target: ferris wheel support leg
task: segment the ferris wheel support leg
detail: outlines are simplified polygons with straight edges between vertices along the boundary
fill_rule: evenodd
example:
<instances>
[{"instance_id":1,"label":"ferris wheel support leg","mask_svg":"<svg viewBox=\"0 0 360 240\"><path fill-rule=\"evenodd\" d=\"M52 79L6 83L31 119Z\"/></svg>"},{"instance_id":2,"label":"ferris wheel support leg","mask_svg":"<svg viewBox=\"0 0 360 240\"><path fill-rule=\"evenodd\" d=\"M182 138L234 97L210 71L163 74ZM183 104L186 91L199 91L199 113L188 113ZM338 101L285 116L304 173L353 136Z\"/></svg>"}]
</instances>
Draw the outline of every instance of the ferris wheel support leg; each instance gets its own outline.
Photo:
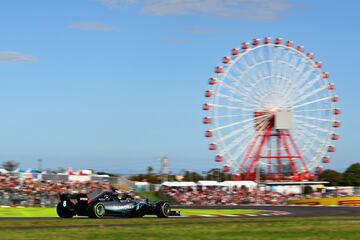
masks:
<instances>
[{"instance_id":1,"label":"ferris wheel support leg","mask_svg":"<svg viewBox=\"0 0 360 240\"><path fill-rule=\"evenodd\" d=\"M281 136L283 141L286 153L288 156L288 160L289 158L290 165L292 172L292 176L297 176L297 169L290 151L289 145L287 141L286 136L283 135L283 131L280 130L280 132L282 136Z\"/></svg>"},{"instance_id":2,"label":"ferris wheel support leg","mask_svg":"<svg viewBox=\"0 0 360 240\"><path fill-rule=\"evenodd\" d=\"M267 174L268 175L267 177L271 178L272 176L272 159L270 158L268 158ZM269 137L267 140L267 148L268 150L267 155L270 156L271 156L271 142Z\"/></svg>"},{"instance_id":3,"label":"ferris wheel support leg","mask_svg":"<svg viewBox=\"0 0 360 240\"><path fill-rule=\"evenodd\" d=\"M279 130L277 130L278 134L277 139L277 155L280 156L281 156L281 138ZM281 178L281 160L279 157L277 160L277 174L276 178L279 179Z\"/></svg>"},{"instance_id":4,"label":"ferris wheel support leg","mask_svg":"<svg viewBox=\"0 0 360 240\"><path fill-rule=\"evenodd\" d=\"M260 135L260 134L261 133L257 132L252 141L241 163L241 165L238 172L241 174L244 167L252 152L255 146Z\"/></svg>"},{"instance_id":5,"label":"ferris wheel support leg","mask_svg":"<svg viewBox=\"0 0 360 240\"><path fill-rule=\"evenodd\" d=\"M269 126L266 131L262 137L261 141L257 150L255 154L252 158L251 164L250 165L247 171L246 175L248 176L252 176L256 173L255 172L254 168L258 161L261 157L262 150L266 142L266 140L270 137L271 129L272 131L272 126Z\"/></svg>"},{"instance_id":6,"label":"ferris wheel support leg","mask_svg":"<svg viewBox=\"0 0 360 240\"><path fill-rule=\"evenodd\" d=\"M303 167L308 174L310 172L307 166L299 149L296 143L292 137L293 136L289 133L291 132L288 132L288 135L291 142L294 147L294 148L296 152L297 156L300 156L300 160Z\"/></svg>"}]
</instances>

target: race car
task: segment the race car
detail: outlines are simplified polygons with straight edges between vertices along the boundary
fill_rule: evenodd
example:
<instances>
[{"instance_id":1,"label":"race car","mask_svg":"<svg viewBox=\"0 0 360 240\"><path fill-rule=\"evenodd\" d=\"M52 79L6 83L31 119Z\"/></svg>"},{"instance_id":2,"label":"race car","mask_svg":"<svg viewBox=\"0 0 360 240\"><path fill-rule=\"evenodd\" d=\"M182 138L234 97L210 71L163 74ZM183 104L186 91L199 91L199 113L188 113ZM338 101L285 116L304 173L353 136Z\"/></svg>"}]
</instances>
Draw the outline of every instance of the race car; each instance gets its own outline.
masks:
<instances>
[{"instance_id":1,"label":"race car","mask_svg":"<svg viewBox=\"0 0 360 240\"><path fill-rule=\"evenodd\" d=\"M119 198L117 192L106 191L92 197L87 194L78 194L74 195L64 194L60 194L60 201L57 206L57 213L60 218L71 218L76 215L81 216L87 216L90 218L101 218L105 216L135 217L142 217L145 215L155 215L160 218L166 218L170 216L180 216L180 211L172 211L169 203L165 201L153 202L149 202L148 200L142 201L136 200L130 195L126 194ZM76 199L75 203L71 200Z\"/></svg>"}]
</instances>

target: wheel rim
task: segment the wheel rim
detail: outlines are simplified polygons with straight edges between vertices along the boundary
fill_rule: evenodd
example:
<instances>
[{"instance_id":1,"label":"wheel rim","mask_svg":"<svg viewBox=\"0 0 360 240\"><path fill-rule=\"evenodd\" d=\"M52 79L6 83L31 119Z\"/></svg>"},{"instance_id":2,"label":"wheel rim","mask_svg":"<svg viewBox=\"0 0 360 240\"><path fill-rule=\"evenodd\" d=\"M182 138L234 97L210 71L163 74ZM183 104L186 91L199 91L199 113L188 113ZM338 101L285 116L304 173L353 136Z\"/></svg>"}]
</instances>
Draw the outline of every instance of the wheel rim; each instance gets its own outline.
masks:
<instances>
[{"instance_id":1,"label":"wheel rim","mask_svg":"<svg viewBox=\"0 0 360 240\"><path fill-rule=\"evenodd\" d=\"M105 209L103 205L101 204L100 204L96 206L95 211L96 215L99 216L103 216L105 212Z\"/></svg>"},{"instance_id":2,"label":"wheel rim","mask_svg":"<svg viewBox=\"0 0 360 240\"><path fill-rule=\"evenodd\" d=\"M170 206L168 204L164 204L163 207L163 211L164 215L168 216L166 215L168 215L170 210Z\"/></svg>"}]
</instances>

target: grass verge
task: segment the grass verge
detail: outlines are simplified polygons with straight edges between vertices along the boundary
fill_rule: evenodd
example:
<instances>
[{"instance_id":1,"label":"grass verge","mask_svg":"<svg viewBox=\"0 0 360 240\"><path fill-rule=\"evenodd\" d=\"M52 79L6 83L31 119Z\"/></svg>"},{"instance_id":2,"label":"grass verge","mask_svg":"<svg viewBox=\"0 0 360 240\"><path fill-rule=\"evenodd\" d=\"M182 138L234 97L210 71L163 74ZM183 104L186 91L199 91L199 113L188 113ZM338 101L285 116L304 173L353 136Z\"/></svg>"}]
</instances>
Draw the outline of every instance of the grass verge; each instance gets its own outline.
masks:
<instances>
[{"instance_id":1,"label":"grass verge","mask_svg":"<svg viewBox=\"0 0 360 240\"><path fill-rule=\"evenodd\" d=\"M332 217L324 217L322 218L234 218L200 219L129 219L69 219L39 220L1 220L0 232L2 240L19 239L54 239L58 240L73 239L99 238L100 239L155 239L188 240L197 239L211 240L213 239L220 240L237 239L248 240L257 239L268 240L297 239L301 240L356 239L360 239L360 218Z\"/></svg>"}]
</instances>

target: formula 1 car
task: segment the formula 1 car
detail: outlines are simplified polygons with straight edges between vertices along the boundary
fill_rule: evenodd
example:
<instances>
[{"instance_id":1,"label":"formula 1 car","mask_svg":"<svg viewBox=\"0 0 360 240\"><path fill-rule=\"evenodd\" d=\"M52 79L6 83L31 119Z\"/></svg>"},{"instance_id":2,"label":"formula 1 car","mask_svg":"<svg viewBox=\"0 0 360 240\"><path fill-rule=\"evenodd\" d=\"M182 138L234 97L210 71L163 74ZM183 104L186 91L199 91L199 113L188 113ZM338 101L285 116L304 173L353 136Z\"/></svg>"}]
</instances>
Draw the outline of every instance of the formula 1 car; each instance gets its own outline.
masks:
<instances>
[{"instance_id":1,"label":"formula 1 car","mask_svg":"<svg viewBox=\"0 0 360 240\"><path fill-rule=\"evenodd\" d=\"M68 195L70 194L60 194L60 201L57 206L57 213L60 218L70 218L76 215L81 216L87 216L90 218L101 218L105 216L135 217L142 217L145 215L155 215L160 218L166 218L169 216L180 216L180 211L172 211L168 202L164 201L155 202L143 201L138 201L129 195L125 195L119 198L115 192L106 191L97 195L92 198L86 194ZM70 199L76 199L76 203L75 203Z\"/></svg>"}]
</instances>

